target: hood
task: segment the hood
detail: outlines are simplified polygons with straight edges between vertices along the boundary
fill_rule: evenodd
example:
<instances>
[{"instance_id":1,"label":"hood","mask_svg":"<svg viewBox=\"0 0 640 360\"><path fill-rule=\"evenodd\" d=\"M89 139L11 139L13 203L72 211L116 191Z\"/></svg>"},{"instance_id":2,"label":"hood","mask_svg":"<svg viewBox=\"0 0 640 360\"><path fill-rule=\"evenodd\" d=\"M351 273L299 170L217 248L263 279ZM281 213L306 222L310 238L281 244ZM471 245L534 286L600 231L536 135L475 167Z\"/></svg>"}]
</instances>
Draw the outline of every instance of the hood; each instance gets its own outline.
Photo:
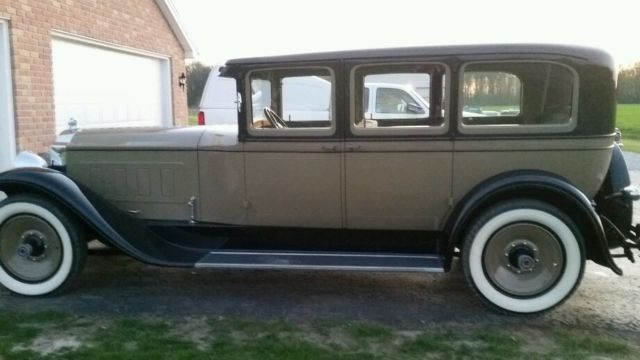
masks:
<instances>
[{"instance_id":1,"label":"hood","mask_svg":"<svg viewBox=\"0 0 640 360\"><path fill-rule=\"evenodd\" d=\"M115 129L85 130L79 131L75 134L66 148L68 151L79 150L130 150L134 149L151 150L197 150L200 139L205 131L202 127L181 127L177 128L133 128Z\"/></svg>"}]
</instances>

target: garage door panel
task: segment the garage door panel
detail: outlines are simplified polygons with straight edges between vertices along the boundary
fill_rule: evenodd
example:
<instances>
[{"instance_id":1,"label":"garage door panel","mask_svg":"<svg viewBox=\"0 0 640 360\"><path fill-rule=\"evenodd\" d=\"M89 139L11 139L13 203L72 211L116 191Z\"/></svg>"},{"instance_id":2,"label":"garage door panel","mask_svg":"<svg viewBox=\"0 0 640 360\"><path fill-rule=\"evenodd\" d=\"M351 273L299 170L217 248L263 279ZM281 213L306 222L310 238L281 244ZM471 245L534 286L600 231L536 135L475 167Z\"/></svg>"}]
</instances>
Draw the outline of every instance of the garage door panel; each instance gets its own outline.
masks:
<instances>
[{"instance_id":1,"label":"garage door panel","mask_svg":"<svg viewBox=\"0 0 640 360\"><path fill-rule=\"evenodd\" d=\"M160 126L169 122L169 114L163 113L163 100L169 90L164 85L165 67L164 60L127 53L85 44L55 39L52 45L54 86L56 115L56 129L57 133L67 129L70 118L76 119L80 128L100 128L146 126Z\"/></svg>"}]
</instances>

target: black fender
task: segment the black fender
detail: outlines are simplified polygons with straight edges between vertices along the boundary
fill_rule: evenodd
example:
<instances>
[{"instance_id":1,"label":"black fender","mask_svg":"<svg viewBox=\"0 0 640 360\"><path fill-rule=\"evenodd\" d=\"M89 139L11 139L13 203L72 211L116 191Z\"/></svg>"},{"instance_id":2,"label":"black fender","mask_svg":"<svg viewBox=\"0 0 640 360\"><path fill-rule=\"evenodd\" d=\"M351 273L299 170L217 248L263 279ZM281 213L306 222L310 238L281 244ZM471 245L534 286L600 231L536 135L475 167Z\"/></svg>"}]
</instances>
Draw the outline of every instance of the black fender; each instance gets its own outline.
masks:
<instances>
[{"instance_id":1,"label":"black fender","mask_svg":"<svg viewBox=\"0 0 640 360\"><path fill-rule=\"evenodd\" d=\"M118 209L87 188L77 183L59 171L46 168L18 168L0 174L0 190L9 196L21 193L34 193L45 197L65 208L76 216L103 241L138 260L151 265L181 267L191 267L206 254L201 251L196 251L170 243L149 229L142 220L137 219Z\"/></svg>"},{"instance_id":2,"label":"black fender","mask_svg":"<svg viewBox=\"0 0 640 360\"><path fill-rule=\"evenodd\" d=\"M595 197L597 212L605 217L614 224L616 228L626 235L633 229L633 200L625 196L615 196L614 194L619 193L631 184L629 173L622 151L618 145L614 144L612 156L606 177L598 193ZM624 240L619 237L619 232L614 230L610 226L605 228L608 239L608 244L610 248L618 247Z\"/></svg>"},{"instance_id":3,"label":"black fender","mask_svg":"<svg viewBox=\"0 0 640 360\"><path fill-rule=\"evenodd\" d=\"M556 174L537 170L519 170L501 174L484 181L472 189L455 207L445 226L444 231L446 242L446 270L450 269L455 247L459 246L468 225L478 214L488 207L498 202L516 198L527 198L546 201L566 212L576 223L583 233L586 244L587 258L601 265L608 267L618 275L622 275L622 271L614 262L609 251L603 226L591 200L568 180Z\"/></svg>"}]
</instances>

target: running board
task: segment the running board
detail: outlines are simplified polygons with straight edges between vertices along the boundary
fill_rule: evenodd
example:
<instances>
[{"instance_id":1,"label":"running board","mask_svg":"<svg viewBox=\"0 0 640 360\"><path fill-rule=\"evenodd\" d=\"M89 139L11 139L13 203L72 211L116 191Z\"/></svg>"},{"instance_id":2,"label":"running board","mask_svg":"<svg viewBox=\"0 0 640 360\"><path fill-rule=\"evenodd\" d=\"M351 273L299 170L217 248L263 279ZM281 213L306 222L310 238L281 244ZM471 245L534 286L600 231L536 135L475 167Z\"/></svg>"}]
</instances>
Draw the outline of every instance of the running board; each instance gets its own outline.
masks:
<instances>
[{"instance_id":1,"label":"running board","mask_svg":"<svg viewBox=\"0 0 640 360\"><path fill-rule=\"evenodd\" d=\"M414 272L444 272L444 260L441 256L422 254L391 254L369 253L340 253L318 252L284 252L262 251L215 251L208 254L195 264L195 268L224 268L247 269L292 269L315 270L342 270L365 271Z\"/></svg>"}]
</instances>

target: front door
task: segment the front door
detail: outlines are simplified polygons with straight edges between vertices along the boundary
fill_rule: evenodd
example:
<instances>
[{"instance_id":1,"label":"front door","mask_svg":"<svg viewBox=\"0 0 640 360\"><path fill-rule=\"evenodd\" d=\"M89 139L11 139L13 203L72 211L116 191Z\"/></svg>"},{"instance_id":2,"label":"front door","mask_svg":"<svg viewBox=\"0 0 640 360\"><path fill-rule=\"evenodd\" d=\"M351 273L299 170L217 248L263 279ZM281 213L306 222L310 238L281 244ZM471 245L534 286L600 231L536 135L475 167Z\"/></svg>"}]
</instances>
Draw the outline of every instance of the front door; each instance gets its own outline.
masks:
<instances>
[{"instance_id":1,"label":"front door","mask_svg":"<svg viewBox=\"0 0 640 360\"><path fill-rule=\"evenodd\" d=\"M346 227L353 229L438 230L442 229L442 223L449 210L451 190L453 142L447 137L448 123L445 114L444 85L447 71L444 65L424 63L405 63L356 66L351 70L351 104L350 135L345 144L345 183Z\"/></svg>"},{"instance_id":2,"label":"front door","mask_svg":"<svg viewBox=\"0 0 640 360\"><path fill-rule=\"evenodd\" d=\"M13 107L11 71L9 33L8 22L4 20L0 19L0 172L12 166L16 151L15 142Z\"/></svg>"},{"instance_id":3,"label":"front door","mask_svg":"<svg viewBox=\"0 0 640 360\"><path fill-rule=\"evenodd\" d=\"M336 82L335 67L312 67L260 70L249 73L246 78L245 102L247 106L247 138L244 147L248 220L250 225L320 228L342 228L342 140L336 136Z\"/></svg>"}]
</instances>

